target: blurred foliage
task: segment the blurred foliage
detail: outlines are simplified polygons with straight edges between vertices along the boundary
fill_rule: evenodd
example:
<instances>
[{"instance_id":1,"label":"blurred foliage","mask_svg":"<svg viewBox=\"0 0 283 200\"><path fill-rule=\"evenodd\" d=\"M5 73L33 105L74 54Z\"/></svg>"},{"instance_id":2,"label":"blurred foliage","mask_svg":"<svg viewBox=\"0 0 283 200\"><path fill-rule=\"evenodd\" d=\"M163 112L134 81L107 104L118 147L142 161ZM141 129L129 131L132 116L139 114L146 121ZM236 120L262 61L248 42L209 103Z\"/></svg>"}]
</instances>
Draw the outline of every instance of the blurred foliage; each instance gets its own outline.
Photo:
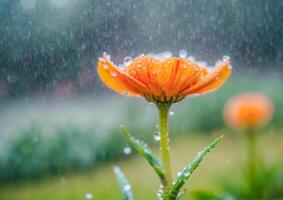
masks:
<instances>
[{"instance_id":1,"label":"blurred foliage","mask_svg":"<svg viewBox=\"0 0 283 200\"><path fill-rule=\"evenodd\" d=\"M225 195L223 196L229 196L234 199L263 199L268 200L275 199L279 199L283 198L283 176L282 169L277 166L273 166L269 167L260 165L258 167L255 183L255 194L253 194L251 190L247 184L247 178L244 174L240 182L236 182L226 177L222 184L222 189Z\"/></svg>"},{"instance_id":2,"label":"blurred foliage","mask_svg":"<svg viewBox=\"0 0 283 200\"><path fill-rule=\"evenodd\" d=\"M236 182L235 179L231 179L228 174L224 177L222 177L223 181L220 183L221 191L222 195L220 194L208 191L194 191L190 194L193 200L225 200L230 199L228 200L247 199L267 200L282 199L283 197L283 176L282 169L276 166L270 167L263 167L259 168L256 178L255 184L256 188L256 194L253 194L247 184L247 179L244 175Z\"/></svg>"},{"instance_id":3,"label":"blurred foliage","mask_svg":"<svg viewBox=\"0 0 283 200\"><path fill-rule=\"evenodd\" d=\"M52 136L47 135L42 133L43 130L36 126L30 127L32 128L20 130L21 132L15 138L11 138L4 156L0 158L0 182L5 182L9 181L30 179L37 178L44 175L59 174L88 168L96 164L101 163L106 160L113 160L122 154L124 144L121 139L117 134L112 134L113 137L102 140L95 135L92 130L83 130L70 126L58 128ZM115 145L113 145L113 141L117 141Z\"/></svg>"},{"instance_id":4,"label":"blurred foliage","mask_svg":"<svg viewBox=\"0 0 283 200\"><path fill-rule=\"evenodd\" d=\"M189 54L203 60L210 60L210 64L226 54L230 55L234 64L245 67L254 68L263 67L267 69L276 68L283 62L283 17L282 13L283 5L282 0L234 0L230 1L222 0L209 1L203 0L195 1L191 0L169 1L160 0L156 1L144 0L133 3L129 0L122 1L74 0L69 0L64 7L56 7L51 1L37 0L32 8L28 9L22 4L34 1L0 0L0 84L8 84L8 89L11 96L16 96L26 94L33 94L48 93L57 85L66 81L71 81L77 87L81 89L80 80L80 72L85 67L89 68L94 73L97 59L104 51L108 51L115 61L121 62L126 55L135 56L141 53L148 53L166 50L176 52L182 48L187 49ZM95 86L96 80L91 85Z\"/></svg>"}]
</instances>

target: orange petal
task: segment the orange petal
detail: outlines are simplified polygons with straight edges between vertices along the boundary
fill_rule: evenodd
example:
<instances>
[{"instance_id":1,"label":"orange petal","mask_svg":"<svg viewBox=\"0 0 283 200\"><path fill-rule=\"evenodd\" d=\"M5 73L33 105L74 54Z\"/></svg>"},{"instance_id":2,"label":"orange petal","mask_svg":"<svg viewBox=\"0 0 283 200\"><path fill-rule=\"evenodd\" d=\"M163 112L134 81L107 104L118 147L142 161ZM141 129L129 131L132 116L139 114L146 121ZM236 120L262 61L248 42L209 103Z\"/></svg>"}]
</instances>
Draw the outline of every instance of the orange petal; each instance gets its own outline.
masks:
<instances>
[{"instance_id":1,"label":"orange petal","mask_svg":"<svg viewBox=\"0 0 283 200\"><path fill-rule=\"evenodd\" d=\"M148 94L152 94L156 96L161 96L162 92L161 88L158 83L157 78L160 74L162 71L161 62L158 60L152 57L148 56L141 56L137 58L133 60L133 61L129 66L127 71L130 76L131 76L145 85L148 89Z\"/></svg>"},{"instance_id":2,"label":"orange petal","mask_svg":"<svg viewBox=\"0 0 283 200\"><path fill-rule=\"evenodd\" d=\"M100 58L98 62L98 67L97 69L99 76L106 86L111 89L118 93L132 96L143 95L147 89L146 88L143 84L131 77L124 72L120 70L117 66L113 65L111 62L104 58Z\"/></svg>"},{"instance_id":3,"label":"orange petal","mask_svg":"<svg viewBox=\"0 0 283 200\"><path fill-rule=\"evenodd\" d=\"M182 92L183 95L196 94L200 94L216 90L217 89L223 85L226 80L227 80L231 73L231 67L229 61L230 60L226 60L221 63L211 72L210 72L201 80L195 85L193 87L189 88Z\"/></svg>"}]
</instances>

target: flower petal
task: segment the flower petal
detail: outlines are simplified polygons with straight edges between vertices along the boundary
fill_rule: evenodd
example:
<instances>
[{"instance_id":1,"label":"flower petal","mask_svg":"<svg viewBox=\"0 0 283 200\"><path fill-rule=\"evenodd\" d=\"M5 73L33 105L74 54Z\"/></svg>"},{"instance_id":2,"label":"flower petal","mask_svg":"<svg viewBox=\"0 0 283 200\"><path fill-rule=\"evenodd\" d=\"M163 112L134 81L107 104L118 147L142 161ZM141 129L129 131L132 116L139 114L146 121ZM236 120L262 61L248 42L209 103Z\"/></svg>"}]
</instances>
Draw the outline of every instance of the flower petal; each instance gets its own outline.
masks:
<instances>
[{"instance_id":1,"label":"flower petal","mask_svg":"<svg viewBox=\"0 0 283 200\"><path fill-rule=\"evenodd\" d=\"M183 95L198 94L202 94L204 93L213 91L217 89L223 85L226 80L227 80L231 73L231 67L229 61L230 60L225 60L221 63L210 72L206 75L205 75L203 79L201 80L195 85L194 86L187 89L182 92Z\"/></svg>"},{"instance_id":2,"label":"flower petal","mask_svg":"<svg viewBox=\"0 0 283 200\"><path fill-rule=\"evenodd\" d=\"M162 90L157 81L157 77L162 75L160 74L162 71L161 63L160 61L152 57L148 56L141 56L137 58L133 60L133 61L129 66L127 70L128 74L145 85L148 89L148 94L151 94L155 96L161 96L162 94Z\"/></svg>"},{"instance_id":3,"label":"flower petal","mask_svg":"<svg viewBox=\"0 0 283 200\"><path fill-rule=\"evenodd\" d=\"M99 76L106 86L111 89L118 93L131 96L135 96L139 95L143 96L147 89L146 88L143 84L131 77L114 65L108 60L105 58L100 58L98 62L98 66L97 69Z\"/></svg>"}]
</instances>

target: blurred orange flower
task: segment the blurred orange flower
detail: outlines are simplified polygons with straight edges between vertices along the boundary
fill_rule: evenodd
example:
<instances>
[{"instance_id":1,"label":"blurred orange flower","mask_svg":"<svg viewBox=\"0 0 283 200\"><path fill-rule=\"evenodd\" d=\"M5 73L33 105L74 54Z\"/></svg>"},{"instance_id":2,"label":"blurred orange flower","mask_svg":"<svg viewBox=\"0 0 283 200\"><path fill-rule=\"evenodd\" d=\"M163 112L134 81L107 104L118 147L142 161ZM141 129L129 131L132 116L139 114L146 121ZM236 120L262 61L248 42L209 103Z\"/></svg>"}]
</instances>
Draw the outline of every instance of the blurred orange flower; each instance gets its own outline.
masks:
<instances>
[{"instance_id":1,"label":"blurred orange flower","mask_svg":"<svg viewBox=\"0 0 283 200\"><path fill-rule=\"evenodd\" d=\"M229 126L233 128L240 129L248 129L259 128L263 126L271 119L273 112L273 106L272 102L268 97L263 94L256 92L252 93L244 93L237 96L231 98L226 104L224 110L224 118Z\"/></svg>"},{"instance_id":2,"label":"blurred orange flower","mask_svg":"<svg viewBox=\"0 0 283 200\"><path fill-rule=\"evenodd\" d=\"M160 59L150 56L146 56L142 55L136 58L129 64L121 68L118 67L112 63L107 55L104 55L98 62L98 74L106 86L118 93L131 96L141 96L151 102L170 103L178 102L188 95L203 94L217 89L222 86L231 74L231 67L229 62L229 58L224 58L215 68L211 69L203 66L195 61L187 59L175 57Z\"/></svg>"}]
</instances>

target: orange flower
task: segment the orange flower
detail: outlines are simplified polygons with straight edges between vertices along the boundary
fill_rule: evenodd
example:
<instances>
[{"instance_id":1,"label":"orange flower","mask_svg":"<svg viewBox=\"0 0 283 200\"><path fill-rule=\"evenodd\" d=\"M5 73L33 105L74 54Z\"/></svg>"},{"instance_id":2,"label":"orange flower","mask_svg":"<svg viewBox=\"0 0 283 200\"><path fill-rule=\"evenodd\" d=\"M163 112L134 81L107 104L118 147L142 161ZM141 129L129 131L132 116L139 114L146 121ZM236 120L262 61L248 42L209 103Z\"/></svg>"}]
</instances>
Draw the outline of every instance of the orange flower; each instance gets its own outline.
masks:
<instances>
[{"instance_id":1,"label":"orange flower","mask_svg":"<svg viewBox=\"0 0 283 200\"><path fill-rule=\"evenodd\" d=\"M229 62L229 58L224 58L222 62L217 65L214 69L210 69L192 60L182 58L174 57L162 59L159 59L152 56L146 56L142 55L136 58L128 65L121 68L117 67L111 62L109 57L105 54L98 62L98 74L107 87L121 94L132 96L140 96L145 97L148 101L158 103L173 103L181 100L188 95L203 94L217 89L225 83L231 73L231 67Z\"/></svg>"},{"instance_id":2,"label":"orange flower","mask_svg":"<svg viewBox=\"0 0 283 200\"><path fill-rule=\"evenodd\" d=\"M240 129L244 128L245 129L249 129L258 128L263 126L271 119L273 112L273 108L272 101L266 96L260 93L255 92L253 93L244 93L237 96L231 98L226 104L224 110L224 118L229 126L233 128Z\"/></svg>"}]
</instances>

